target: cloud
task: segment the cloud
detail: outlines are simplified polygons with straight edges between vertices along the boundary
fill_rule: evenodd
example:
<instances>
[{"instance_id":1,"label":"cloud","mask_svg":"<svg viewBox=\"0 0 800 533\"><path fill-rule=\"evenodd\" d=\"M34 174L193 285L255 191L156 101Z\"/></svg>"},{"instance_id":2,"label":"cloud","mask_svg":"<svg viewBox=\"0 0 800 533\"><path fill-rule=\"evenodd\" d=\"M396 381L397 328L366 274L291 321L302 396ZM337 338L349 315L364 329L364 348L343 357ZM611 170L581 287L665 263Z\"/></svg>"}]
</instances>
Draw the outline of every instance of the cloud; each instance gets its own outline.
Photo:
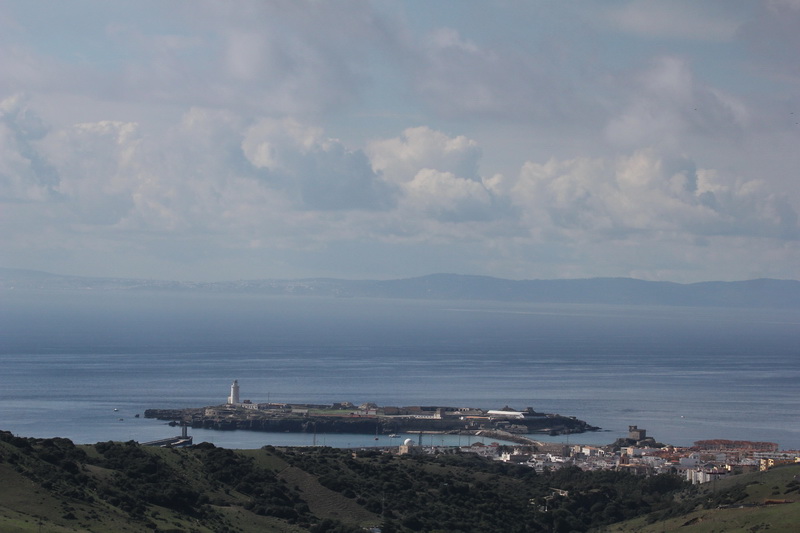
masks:
<instances>
[{"instance_id":1,"label":"cloud","mask_svg":"<svg viewBox=\"0 0 800 533\"><path fill-rule=\"evenodd\" d=\"M441 172L449 172L466 179L479 180L478 167L481 151L477 143L463 136L459 136L452 138L443 133L424 126L404 129L401 136L395 138L373 141L367 146L367 152L376 171L380 172L389 180L396 183L402 183L412 180L421 169L434 169Z\"/></svg>"},{"instance_id":2,"label":"cloud","mask_svg":"<svg viewBox=\"0 0 800 533\"><path fill-rule=\"evenodd\" d=\"M653 60L648 68L634 76L629 82L632 87L627 105L620 113L610 119L605 129L606 138L616 145L629 146L646 146L659 145L672 147L679 146L685 134L698 134L720 136L736 136L748 122L749 113L746 106L736 98L712 87L702 84L696 80L689 65L684 59L673 56L663 56Z\"/></svg>"},{"instance_id":3,"label":"cloud","mask_svg":"<svg viewBox=\"0 0 800 533\"><path fill-rule=\"evenodd\" d=\"M25 228L24 234L52 231L79 236L86 243L109 239L110 246L140 246L157 249L159 254L174 255L167 243L172 239L185 243L177 249L197 240L208 246L235 249L274 247L302 248L332 236L343 239L367 221L353 214L363 210L390 209L395 201L396 188L382 180L362 151L349 149L338 141L325 136L321 128L306 126L295 120L251 119L226 111L192 107L174 124L164 130L143 127L133 122L103 121L80 123L48 132L40 139L21 145L11 129L0 127L0 149L9 152L0 165L15 165L7 174L15 181L4 184L6 202L16 199L42 203L39 219ZM58 180L43 187L30 161L41 161L45 168L53 169ZM14 126L21 132L23 112L6 102Z\"/></svg>"},{"instance_id":4,"label":"cloud","mask_svg":"<svg viewBox=\"0 0 800 533\"><path fill-rule=\"evenodd\" d=\"M53 196L59 180L58 172L36 152L32 144L46 135L47 129L40 117L28 107L25 96L19 94L0 101L0 197L6 201L43 201Z\"/></svg>"},{"instance_id":5,"label":"cloud","mask_svg":"<svg viewBox=\"0 0 800 533\"><path fill-rule=\"evenodd\" d=\"M418 42L408 44L404 51L406 58L404 66L409 73L413 90L426 104L431 113L448 118L485 118L518 121L535 117L540 120L550 120L572 112L581 102L566 103L575 94L571 85L565 78L555 75L561 61L565 61L564 50L550 50L544 42L536 50L522 49L511 46L482 46L463 37L455 28L441 27L435 29Z\"/></svg>"},{"instance_id":6,"label":"cloud","mask_svg":"<svg viewBox=\"0 0 800 533\"><path fill-rule=\"evenodd\" d=\"M232 4L206 1L159 4L156 9L88 3L91 13L55 8L62 18L56 26L49 13L13 5L3 11L8 19L20 18L18 24L6 23L14 32L13 37L0 38L0 58L5 69L0 88L9 91L59 88L63 92L92 95L100 99L202 107L225 107L236 111L285 115L312 116L356 103L370 77L369 68L374 54L390 44L394 30L390 21L378 17L367 2L343 2L335 5L307 0L288 2L265 2L246 0ZM62 49L52 50L51 42L57 40ZM151 23L156 12L158 24Z\"/></svg>"},{"instance_id":7,"label":"cloud","mask_svg":"<svg viewBox=\"0 0 800 533\"><path fill-rule=\"evenodd\" d=\"M386 209L393 203L393 188L381 179L373 169L365 154L359 150L349 150L339 141L324 137L320 128L307 127L292 119L277 120L263 119L249 128L243 140L243 149L246 156L253 165L266 171L265 177L270 183L290 191L294 198L296 205L302 208L326 210L362 209Z\"/></svg>"},{"instance_id":8,"label":"cloud","mask_svg":"<svg viewBox=\"0 0 800 533\"><path fill-rule=\"evenodd\" d=\"M792 83L790 95L795 96L800 82L800 58L796 52L800 47L800 35L797 29L800 24L800 4L795 0L765 0L756 5L756 14L744 23L737 35L748 45L750 53L754 55L751 60L751 68L760 73L767 73L772 79Z\"/></svg>"},{"instance_id":9,"label":"cloud","mask_svg":"<svg viewBox=\"0 0 800 533\"><path fill-rule=\"evenodd\" d=\"M666 265L672 260L666 248L685 258L664 269L673 274L696 261L701 249L723 258L722 242L735 242L743 254L747 243L784 242L790 251L798 240L797 208L764 181L698 165L693 158L657 147L629 151L615 157L578 157L525 163L517 176L481 176L482 150L477 142L465 136L452 136L425 126L408 128L395 137L372 141L363 150L327 136L323 128L292 118L245 117L234 112L196 107L187 110L178 122L163 130L123 121L95 121L50 130L20 97L1 103L0 146L5 208L12 202L33 202L37 209L6 209L6 216L21 225L13 241L20 247L112 250L189 262L204 250L210 253L290 250L332 254L346 243L371 248L451 247L466 258L477 253L487 265L519 264L512 270L521 276L525 265L553 262L564 269L549 275L591 275L591 265L611 275L623 261L643 277L647 268L632 250L643 249ZM651 91L686 99L691 92L680 76L667 75L665 81L653 76ZM50 169L41 177L36 169Z\"/></svg>"},{"instance_id":10,"label":"cloud","mask_svg":"<svg viewBox=\"0 0 800 533\"><path fill-rule=\"evenodd\" d=\"M43 268L70 263L74 272L100 272L106 258L132 274L138 264L181 265L207 278L229 277L218 265L235 265L238 275L263 275L258 263L282 262L280 273L318 275L321 265L340 265L331 275L409 275L444 270L515 276L626 275L703 279L760 272L797 278L798 247L799 81L798 2L788 0L687 2L624 1L600 5L474 4L454 14L449 3L275 1L110 3L89 0L40 8L24 1L0 4L0 212L5 230L2 257L23 267Z\"/></svg>"},{"instance_id":11,"label":"cloud","mask_svg":"<svg viewBox=\"0 0 800 533\"><path fill-rule=\"evenodd\" d=\"M511 192L513 200L523 213L522 220L533 234L545 239L568 237L576 242L625 239L648 239L682 235L698 238L732 236L794 240L798 238L797 214L791 206L756 180L726 179L713 169L697 169L693 160L683 157L668 157L651 150L640 150L629 156L622 156L614 160L581 158L561 161L552 160L544 164L526 162Z\"/></svg>"},{"instance_id":12,"label":"cloud","mask_svg":"<svg viewBox=\"0 0 800 533\"><path fill-rule=\"evenodd\" d=\"M630 1L619 8L611 9L606 15L607 20L619 29L649 38L687 39L705 41L728 41L733 38L741 22L731 15L730 2L724 2L724 9L714 9L713 3L679 2L664 3L653 0Z\"/></svg>"},{"instance_id":13,"label":"cloud","mask_svg":"<svg viewBox=\"0 0 800 533\"><path fill-rule=\"evenodd\" d=\"M426 217L440 221L454 223L481 220L490 220L503 216L503 208L508 207L507 202L496 196L491 186L491 180L483 180L479 173L481 150L476 142L463 136L449 137L444 133L422 126L404 130L401 136L371 142L367 149L373 167L389 181L399 186L403 193L399 205L399 210L407 210L409 216Z\"/></svg>"},{"instance_id":14,"label":"cloud","mask_svg":"<svg viewBox=\"0 0 800 533\"><path fill-rule=\"evenodd\" d=\"M141 58L132 62L125 75L125 83L129 89L154 99L205 106L218 106L282 115L309 115L328 111L351 104L359 98L363 84L367 82L370 55L381 48L392 27L376 16L367 4L350 2L333 5L311 1L273 2L244 1L231 4L212 2L194 2L190 5L180 4L169 9L170 22L176 26L181 17L190 16L194 26L204 38L187 38L178 33L166 31L155 35L140 32L136 26L119 24L116 38L132 44L134 57Z\"/></svg>"},{"instance_id":15,"label":"cloud","mask_svg":"<svg viewBox=\"0 0 800 533\"><path fill-rule=\"evenodd\" d=\"M458 177L452 173L426 168L419 171L413 179L404 186L405 193L404 206L411 209L417 210L432 218L446 222L461 222L471 220L484 220L493 218L499 215L492 193L482 183Z\"/></svg>"}]
</instances>

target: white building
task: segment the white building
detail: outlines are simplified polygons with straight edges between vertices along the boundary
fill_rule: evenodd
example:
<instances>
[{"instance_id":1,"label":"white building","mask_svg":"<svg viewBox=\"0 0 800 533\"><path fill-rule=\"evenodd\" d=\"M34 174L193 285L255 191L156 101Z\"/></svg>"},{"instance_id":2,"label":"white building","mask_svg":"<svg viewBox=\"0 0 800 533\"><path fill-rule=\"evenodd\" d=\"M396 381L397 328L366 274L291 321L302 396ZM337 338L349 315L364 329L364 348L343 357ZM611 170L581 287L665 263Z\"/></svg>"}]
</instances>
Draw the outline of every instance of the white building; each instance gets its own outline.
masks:
<instances>
[{"instance_id":1,"label":"white building","mask_svg":"<svg viewBox=\"0 0 800 533\"><path fill-rule=\"evenodd\" d=\"M233 384L231 385L230 394L227 403L233 405L240 404L239 393L239 387L238 380L234 380Z\"/></svg>"},{"instance_id":2,"label":"white building","mask_svg":"<svg viewBox=\"0 0 800 533\"><path fill-rule=\"evenodd\" d=\"M717 479L724 478L727 473L726 471L715 467L702 468L690 469L686 471L686 479L693 484L698 484L707 483Z\"/></svg>"},{"instance_id":3,"label":"white building","mask_svg":"<svg viewBox=\"0 0 800 533\"><path fill-rule=\"evenodd\" d=\"M523 419L525 417L525 413L516 411L496 410L489 410L487 414L491 418L519 419Z\"/></svg>"}]
</instances>

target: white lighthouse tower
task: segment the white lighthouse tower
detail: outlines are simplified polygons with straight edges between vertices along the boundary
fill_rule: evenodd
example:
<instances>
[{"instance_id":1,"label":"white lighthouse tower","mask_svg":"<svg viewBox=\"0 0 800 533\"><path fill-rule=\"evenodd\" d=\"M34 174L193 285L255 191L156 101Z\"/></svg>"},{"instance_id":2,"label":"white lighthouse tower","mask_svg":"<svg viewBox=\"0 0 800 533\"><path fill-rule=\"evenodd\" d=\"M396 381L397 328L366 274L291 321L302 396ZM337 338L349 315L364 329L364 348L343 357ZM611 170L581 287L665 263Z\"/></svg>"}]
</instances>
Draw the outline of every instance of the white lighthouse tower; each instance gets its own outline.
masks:
<instances>
[{"instance_id":1,"label":"white lighthouse tower","mask_svg":"<svg viewBox=\"0 0 800 533\"><path fill-rule=\"evenodd\" d=\"M233 384L231 386L230 395L228 398L228 404L235 405L240 403L239 396L239 387L238 380L234 380Z\"/></svg>"}]
</instances>

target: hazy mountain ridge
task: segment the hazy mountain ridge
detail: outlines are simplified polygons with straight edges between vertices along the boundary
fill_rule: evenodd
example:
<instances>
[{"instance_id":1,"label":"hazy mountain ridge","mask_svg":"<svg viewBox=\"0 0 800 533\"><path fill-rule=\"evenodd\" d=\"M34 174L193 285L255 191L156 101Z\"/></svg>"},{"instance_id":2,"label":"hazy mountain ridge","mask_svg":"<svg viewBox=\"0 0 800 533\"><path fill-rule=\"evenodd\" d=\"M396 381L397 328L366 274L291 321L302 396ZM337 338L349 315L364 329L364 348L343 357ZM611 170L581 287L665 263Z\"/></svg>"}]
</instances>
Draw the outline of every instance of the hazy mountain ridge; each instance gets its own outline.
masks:
<instances>
[{"instance_id":1,"label":"hazy mountain ridge","mask_svg":"<svg viewBox=\"0 0 800 533\"><path fill-rule=\"evenodd\" d=\"M448 274L435 274L413 278L390 280L348 280L328 278L247 280L211 282L194 282L121 278L99 278L59 275L37 271L0 268L0 290L114 290L189 291L231 293L255 293L277 295L382 298L482 300L521 302L695 306L800 308L800 281L792 280L758 279L732 282L703 282L687 284L638 280L630 278L606 278L543 280L513 280L483 276Z\"/></svg>"}]
</instances>

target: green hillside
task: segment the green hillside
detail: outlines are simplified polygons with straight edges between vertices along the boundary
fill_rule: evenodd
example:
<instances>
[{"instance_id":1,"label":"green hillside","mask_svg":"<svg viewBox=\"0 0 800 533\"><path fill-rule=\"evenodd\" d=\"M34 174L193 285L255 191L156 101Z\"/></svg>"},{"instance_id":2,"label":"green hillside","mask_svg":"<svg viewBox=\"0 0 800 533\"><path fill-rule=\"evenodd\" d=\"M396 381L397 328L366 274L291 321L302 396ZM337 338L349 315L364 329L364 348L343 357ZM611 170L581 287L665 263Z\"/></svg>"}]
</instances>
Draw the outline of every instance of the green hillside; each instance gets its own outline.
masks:
<instances>
[{"instance_id":1,"label":"green hillside","mask_svg":"<svg viewBox=\"0 0 800 533\"><path fill-rule=\"evenodd\" d=\"M540 475L530 468L496 462L465 454L399 456L373 451L356 452L326 448L295 448L234 451L203 444L183 449L149 448L130 442L75 446L67 439L25 439L0 431L0 531L5 533L30 532L215 532L353 532L380 526L384 532L465 532L586 531L605 528L609 531L639 531L658 518L670 517L676 527L702 525L720 504L796 497L795 467L776 470L758 477L738 476L744 483L716 487L714 492L699 491L673 476L638 477L622 472L583 472L574 467ZM754 517L778 532L784 523L778 514L766 516L773 507L752 507ZM774 508L792 511L797 504L783 504ZM639 517L640 522L632 523L619 523Z\"/></svg>"},{"instance_id":2,"label":"green hillside","mask_svg":"<svg viewBox=\"0 0 800 533\"><path fill-rule=\"evenodd\" d=\"M666 531L679 531L689 533L734 532L755 532L759 531L782 532L794 532L800 530L800 464L775 468L769 471L738 475L727 479L703 485L694 498L689 501L689 505L678 505L672 510L620 523L601 529L606 532L645 532L660 533Z\"/></svg>"}]
</instances>

